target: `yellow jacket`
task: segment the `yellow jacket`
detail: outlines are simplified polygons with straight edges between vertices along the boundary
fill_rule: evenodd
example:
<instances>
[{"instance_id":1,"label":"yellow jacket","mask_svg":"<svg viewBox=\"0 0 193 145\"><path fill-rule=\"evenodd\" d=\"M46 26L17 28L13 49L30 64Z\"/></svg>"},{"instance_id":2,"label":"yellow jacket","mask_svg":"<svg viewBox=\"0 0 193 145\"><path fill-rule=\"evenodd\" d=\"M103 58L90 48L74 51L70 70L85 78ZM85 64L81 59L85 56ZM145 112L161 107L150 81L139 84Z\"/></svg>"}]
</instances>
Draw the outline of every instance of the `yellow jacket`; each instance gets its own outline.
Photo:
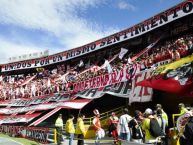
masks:
<instances>
[{"instance_id":1,"label":"yellow jacket","mask_svg":"<svg viewBox=\"0 0 193 145\"><path fill-rule=\"evenodd\" d=\"M58 117L55 123L55 126L58 127L62 128L63 130L63 120L62 119Z\"/></svg>"},{"instance_id":2,"label":"yellow jacket","mask_svg":"<svg viewBox=\"0 0 193 145\"><path fill-rule=\"evenodd\" d=\"M150 120L151 119L148 118L144 119L144 120L142 124L142 128L145 132L145 142L148 143L152 140L155 140L155 137L152 136L150 132Z\"/></svg>"},{"instance_id":3,"label":"yellow jacket","mask_svg":"<svg viewBox=\"0 0 193 145\"><path fill-rule=\"evenodd\" d=\"M163 117L166 121L166 125L168 126L168 116L163 110L162 108L162 119Z\"/></svg>"},{"instance_id":4,"label":"yellow jacket","mask_svg":"<svg viewBox=\"0 0 193 145\"><path fill-rule=\"evenodd\" d=\"M74 127L73 120L72 119L68 119L66 123L66 127L65 125L66 131L68 133L75 133L75 128Z\"/></svg>"},{"instance_id":5,"label":"yellow jacket","mask_svg":"<svg viewBox=\"0 0 193 145\"><path fill-rule=\"evenodd\" d=\"M86 133L86 132L83 120L81 119L83 118L78 118L77 121L76 128L76 132L75 130L76 134L81 134L85 135Z\"/></svg>"},{"instance_id":6,"label":"yellow jacket","mask_svg":"<svg viewBox=\"0 0 193 145\"><path fill-rule=\"evenodd\" d=\"M183 106L180 110L180 115L182 115L186 113L187 112L189 111L184 107Z\"/></svg>"}]
</instances>

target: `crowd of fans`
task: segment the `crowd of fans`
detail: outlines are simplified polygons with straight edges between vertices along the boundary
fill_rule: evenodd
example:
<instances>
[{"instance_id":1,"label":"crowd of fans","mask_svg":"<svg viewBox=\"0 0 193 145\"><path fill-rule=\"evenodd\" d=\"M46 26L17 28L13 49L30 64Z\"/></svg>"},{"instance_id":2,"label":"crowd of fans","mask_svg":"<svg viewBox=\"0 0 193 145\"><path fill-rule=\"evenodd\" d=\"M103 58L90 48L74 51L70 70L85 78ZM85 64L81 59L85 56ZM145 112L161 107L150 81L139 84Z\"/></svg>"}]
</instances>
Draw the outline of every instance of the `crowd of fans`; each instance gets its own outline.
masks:
<instances>
[{"instance_id":1,"label":"crowd of fans","mask_svg":"<svg viewBox=\"0 0 193 145\"><path fill-rule=\"evenodd\" d=\"M114 139L114 143L117 144L119 140L132 142L139 143L144 143L155 144L166 145L171 144L171 141L169 141L171 136L171 132L169 131L168 124L169 124L168 120L168 116L166 112L164 110L161 104L156 104L154 112L151 108L147 108L143 114L140 110L136 110L133 117L130 116L127 108L124 109L124 114L118 118L114 112L113 112L109 122L109 135L113 137ZM176 115L180 116L185 115L183 116L187 118L186 122L191 122L191 126L187 123L187 126L186 126L179 128L177 137L181 138L180 139L180 144L184 145L187 144L191 144L193 140L192 139L193 132L189 131L192 129L193 125L191 120L192 120L193 116L193 109L188 110L183 103L178 104L179 109L179 113Z\"/></svg>"},{"instance_id":2,"label":"crowd of fans","mask_svg":"<svg viewBox=\"0 0 193 145\"><path fill-rule=\"evenodd\" d=\"M58 65L55 69L49 70L42 68L38 68L36 72L31 74L26 75L0 76L0 100L7 100L21 98L28 98L36 96L39 96L52 93L56 93L73 92L73 83L81 81L104 74L109 73L107 67L104 67L104 65L100 65L96 62L100 62L103 60L94 61L89 63L89 65L85 65L83 60L81 60L81 63L73 67L66 68L64 64ZM118 58L118 54L111 56L107 59L110 64L112 71L117 71L126 66L132 67L135 63L142 70L153 67L158 63L165 60L172 61L178 60L183 57L193 54L193 45L192 43L193 39L192 35L185 35L185 36L172 40L163 42L159 42L156 47L145 53L134 61L131 59L137 54L131 54L133 53L126 54L122 60Z\"/></svg>"}]
</instances>

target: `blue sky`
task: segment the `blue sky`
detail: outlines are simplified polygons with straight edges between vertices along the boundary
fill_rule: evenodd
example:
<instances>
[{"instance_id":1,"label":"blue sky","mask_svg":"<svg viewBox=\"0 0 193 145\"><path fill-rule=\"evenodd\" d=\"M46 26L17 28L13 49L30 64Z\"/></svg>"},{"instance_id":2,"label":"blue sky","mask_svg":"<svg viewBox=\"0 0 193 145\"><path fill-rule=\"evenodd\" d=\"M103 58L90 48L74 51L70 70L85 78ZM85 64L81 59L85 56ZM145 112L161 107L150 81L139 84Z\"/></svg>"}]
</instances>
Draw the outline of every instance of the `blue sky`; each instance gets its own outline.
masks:
<instances>
[{"instance_id":1,"label":"blue sky","mask_svg":"<svg viewBox=\"0 0 193 145\"><path fill-rule=\"evenodd\" d=\"M61 52L70 49L86 44L109 35L127 28L161 12L183 1L181 0L0 0L0 55L0 63L8 62L9 57L36 52L43 51L47 49L49 50L50 54Z\"/></svg>"}]
</instances>

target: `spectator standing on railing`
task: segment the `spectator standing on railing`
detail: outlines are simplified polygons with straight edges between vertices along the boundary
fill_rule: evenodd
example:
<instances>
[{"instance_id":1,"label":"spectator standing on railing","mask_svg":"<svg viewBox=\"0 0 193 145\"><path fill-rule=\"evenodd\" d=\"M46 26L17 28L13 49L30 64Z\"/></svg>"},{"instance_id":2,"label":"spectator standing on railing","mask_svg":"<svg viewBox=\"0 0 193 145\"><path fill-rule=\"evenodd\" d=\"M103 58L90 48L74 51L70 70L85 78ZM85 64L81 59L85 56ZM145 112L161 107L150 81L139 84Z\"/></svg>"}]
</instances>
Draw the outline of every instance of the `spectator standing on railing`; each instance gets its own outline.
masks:
<instances>
[{"instance_id":1,"label":"spectator standing on railing","mask_svg":"<svg viewBox=\"0 0 193 145\"><path fill-rule=\"evenodd\" d=\"M79 136L76 137L78 137L78 141L77 145L84 145L84 137L86 134L86 132L84 122L85 115L81 114L80 114L77 120L76 129L75 133Z\"/></svg>"},{"instance_id":2,"label":"spectator standing on railing","mask_svg":"<svg viewBox=\"0 0 193 145\"><path fill-rule=\"evenodd\" d=\"M61 145L62 138L62 134L63 126L62 114L59 114L59 115L55 123L56 130L57 134L57 145Z\"/></svg>"},{"instance_id":3,"label":"spectator standing on railing","mask_svg":"<svg viewBox=\"0 0 193 145\"><path fill-rule=\"evenodd\" d=\"M74 116L72 115L70 115L68 120L67 121L65 126L66 128L66 133L68 133L69 141L69 145L73 145L72 144L74 137L75 130L73 122L74 118Z\"/></svg>"}]
</instances>

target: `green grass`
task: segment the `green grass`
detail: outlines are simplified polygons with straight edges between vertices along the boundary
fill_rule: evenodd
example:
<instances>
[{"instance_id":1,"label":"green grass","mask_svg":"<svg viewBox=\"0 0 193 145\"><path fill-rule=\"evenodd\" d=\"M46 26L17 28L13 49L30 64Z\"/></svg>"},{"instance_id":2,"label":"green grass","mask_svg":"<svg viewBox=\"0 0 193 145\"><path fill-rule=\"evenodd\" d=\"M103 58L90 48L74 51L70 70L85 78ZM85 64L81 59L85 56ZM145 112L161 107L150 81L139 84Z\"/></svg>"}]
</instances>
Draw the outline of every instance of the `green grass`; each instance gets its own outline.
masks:
<instances>
[{"instance_id":1,"label":"green grass","mask_svg":"<svg viewBox=\"0 0 193 145\"><path fill-rule=\"evenodd\" d=\"M0 133L0 137L7 138L9 138L15 141L24 145L39 145L41 144L34 141L29 140L24 138L15 137L11 137L5 134Z\"/></svg>"}]
</instances>

